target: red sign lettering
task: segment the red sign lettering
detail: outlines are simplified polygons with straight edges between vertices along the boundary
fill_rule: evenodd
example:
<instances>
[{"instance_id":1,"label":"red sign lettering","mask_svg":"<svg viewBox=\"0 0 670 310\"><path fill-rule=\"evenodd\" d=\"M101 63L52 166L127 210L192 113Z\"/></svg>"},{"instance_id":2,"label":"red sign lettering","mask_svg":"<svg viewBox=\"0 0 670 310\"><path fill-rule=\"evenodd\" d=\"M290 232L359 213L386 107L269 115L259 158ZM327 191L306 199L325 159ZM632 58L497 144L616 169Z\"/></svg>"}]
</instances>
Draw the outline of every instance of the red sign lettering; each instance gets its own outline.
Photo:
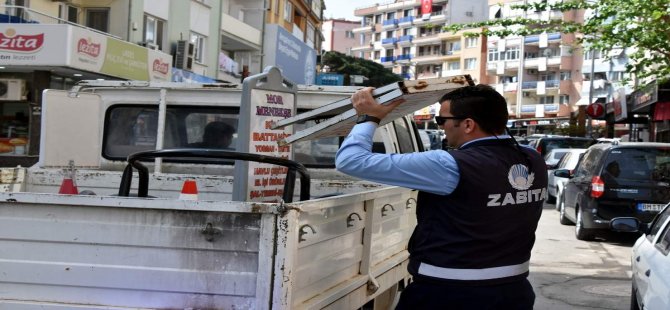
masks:
<instances>
[{"instance_id":1,"label":"red sign lettering","mask_svg":"<svg viewBox=\"0 0 670 310\"><path fill-rule=\"evenodd\" d=\"M33 52L39 50L42 46L44 42L44 33L33 35L20 35L16 34L16 30L12 28L8 28L4 33L0 33L0 50L14 51L21 52Z\"/></svg>"},{"instance_id":2,"label":"red sign lettering","mask_svg":"<svg viewBox=\"0 0 670 310\"><path fill-rule=\"evenodd\" d=\"M163 62L159 59L155 59L153 63L153 71L158 72L163 74L167 74L169 69L168 64L168 63Z\"/></svg>"},{"instance_id":3,"label":"red sign lettering","mask_svg":"<svg viewBox=\"0 0 670 310\"><path fill-rule=\"evenodd\" d=\"M101 45L100 43L96 44L94 44L91 40L90 42L86 39L83 38L78 40L77 47L77 52L80 53L88 55L92 57L98 57L100 53Z\"/></svg>"}]
</instances>

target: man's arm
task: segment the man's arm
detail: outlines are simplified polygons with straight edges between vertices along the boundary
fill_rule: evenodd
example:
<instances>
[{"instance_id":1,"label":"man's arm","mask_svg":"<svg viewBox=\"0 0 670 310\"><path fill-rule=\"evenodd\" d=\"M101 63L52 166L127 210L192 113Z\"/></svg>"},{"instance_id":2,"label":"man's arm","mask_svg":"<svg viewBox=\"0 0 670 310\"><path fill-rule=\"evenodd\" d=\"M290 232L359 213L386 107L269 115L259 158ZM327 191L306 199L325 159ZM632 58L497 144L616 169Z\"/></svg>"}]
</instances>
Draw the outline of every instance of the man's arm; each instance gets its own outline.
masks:
<instances>
[{"instance_id":1,"label":"man's arm","mask_svg":"<svg viewBox=\"0 0 670 310\"><path fill-rule=\"evenodd\" d=\"M454 159L451 155L443 151L429 151L420 153L400 154L375 154L371 152L374 131L378 126L373 122L367 122L354 126L351 132L343 143L336 156L336 166L339 171L363 179L386 184L416 189L443 195L450 194L458 184L459 178L458 168ZM359 114L366 114L382 119L398 105L403 101L395 102L387 106L383 106L375 102L371 94L372 88L365 88L352 96L353 104Z\"/></svg>"}]
</instances>

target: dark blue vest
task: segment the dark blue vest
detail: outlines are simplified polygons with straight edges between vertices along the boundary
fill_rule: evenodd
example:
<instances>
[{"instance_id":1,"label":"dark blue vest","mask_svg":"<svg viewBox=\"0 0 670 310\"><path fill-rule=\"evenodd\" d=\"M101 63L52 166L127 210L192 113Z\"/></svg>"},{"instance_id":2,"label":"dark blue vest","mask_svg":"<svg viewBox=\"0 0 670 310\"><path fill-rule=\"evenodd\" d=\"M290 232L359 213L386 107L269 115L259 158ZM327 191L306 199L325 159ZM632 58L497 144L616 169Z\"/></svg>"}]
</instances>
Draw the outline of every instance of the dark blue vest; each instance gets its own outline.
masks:
<instances>
[{"instance_id":1,"label":"dark blue vest","mask_svg":"<svg viewBox=\"0 0 670 310\"><path fill-rule=\"evenodd\" d=\"M450 195L438 195L419 191L417 205L417 224L409 243L410 261L409 272L417 278L457 284L476 285L509 282L527 277L527 272L518 275L484 280L438 279L418 274L421 263L443 268L473 270L522 264L529 261L535 238L535 232L541 213L547 185L547 171L545 162L536 151L524 147L518 148L512 139L497 139L476 141L450 153L455 159L459 169L460 179L456 188Z\"/></svg>"}]
</instances>

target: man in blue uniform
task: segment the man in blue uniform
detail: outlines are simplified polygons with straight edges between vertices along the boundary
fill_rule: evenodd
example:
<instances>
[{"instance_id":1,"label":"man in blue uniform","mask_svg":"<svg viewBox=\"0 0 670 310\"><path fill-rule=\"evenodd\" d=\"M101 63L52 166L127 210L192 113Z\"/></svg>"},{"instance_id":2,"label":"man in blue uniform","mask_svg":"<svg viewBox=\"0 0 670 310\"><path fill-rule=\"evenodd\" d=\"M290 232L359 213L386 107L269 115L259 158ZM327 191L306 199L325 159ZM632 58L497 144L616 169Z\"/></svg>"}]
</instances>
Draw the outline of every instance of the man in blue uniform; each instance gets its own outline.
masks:
<instances>
[{"instance_id":1,"label":"man in blue uniform","mask_svg":"<svg viewBox=\"0 0 670 310\"><path fill-rule=\"evenodd\" d=\"M532 149L519 146L513 138L505 133L508 117L507 106L503 97L488 85L477 85L457 89L445 95L440 101L441 107L436 121L445 131L450 151L438 150L407 154L371 154L373 134L380 120L402 102L395 102L388 105L377 104L371 94L373 88L365 88L352 95L352 103L359 116L357 122L337 153L336 163L338 171L367 180L419 190L417 206L417 225L407 246L410 256L409 270L414 280L402 293L397 309L533 309L535 295L527 278L531 252L547 186L547 168L540 155Z\"/></svg>"}]
</instances>

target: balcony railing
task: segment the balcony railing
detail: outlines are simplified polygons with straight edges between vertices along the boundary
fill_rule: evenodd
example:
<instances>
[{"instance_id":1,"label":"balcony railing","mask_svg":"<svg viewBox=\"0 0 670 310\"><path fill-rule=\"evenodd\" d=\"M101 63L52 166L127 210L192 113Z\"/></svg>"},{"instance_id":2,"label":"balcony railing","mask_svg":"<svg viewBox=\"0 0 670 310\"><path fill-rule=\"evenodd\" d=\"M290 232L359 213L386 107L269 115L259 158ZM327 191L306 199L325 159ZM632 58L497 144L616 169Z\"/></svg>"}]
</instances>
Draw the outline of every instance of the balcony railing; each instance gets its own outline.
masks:
<instances>
[{"instance_id":1,"label":"balcony railing","mask_svg":"<svg viewBox=\"0 0 670 310\"><path fill-rule=\"evenodd\" d=\"M391 45L396 43L397 42L397 38L384 38L386 39L382 39L382 45Z\"/></svg>"},{"instance_id":2,"label":"balcony railing","mask_svg":"<svg viewBox=\"0 0 670 310\"><path fill-rule=\"evenodd\" d=\"M524 43L532 43L539 42L539 35L532 35L524 38ZM556 40L560 40L561 38L561 34L559 33L552 33L547 35L547 40L549 41Z\"/></svg>"},{"instance_id":3,"label":"balcony railing","mask_svg":"<svg viewBox=\"0 0 670 310\"><path fill-rule=\"evenodd\" d=\"M87 27L80 24L75 23L28 8L22 6L0 5L0 12L15 12L15 14L0 14L0 23L30 23L53 24L66 24L81 28L118 39L122 39L120 37L92 28Z\"/></svg>"},{"instance_id":4,"label":"balcony railing","mask_svg":"<svg viewBox=\"0 0 670 310\"><path fill-rule=\"evenodd\" d=\"M410 54L401 54L403 55L399 55L396 57L396 61L410 61L412 59L412 55Z\"/></svg>"},{"instance_id":5,"label":"balcony railing","mask_svg":"<svg viewBox=\"0 0 670 310\"><path fill-rule=\"evenodd\" d=\"M522 83L522 89L533 89L537 88L537 84L541 81L528 81ZM543 82L545 82L545 88L555 88L559 87L560 81L561 80L548 80Z\"/></svg>"},{"instance_id":6,"label":"balcony railing","mask_svg":"<svg viewBox=\"0 0 670 310\"><path fill-rule=\"evenodd\" d=\"M407 17L400 18L398 21L399 24L409 23L411 24L414 20L414 16L405 16Z\"/></svg>"},{"instance_id":7,"label":"balcony railing","mask_svg":"<svg viewBox=\"0 0 670 310\"><path fill-rule=\"evenodd\" d=\"M381 57L381 61L382 63L386 62L390 62L394 61L394 56L388 56L384 57Z\"/></svg>"},{"instance_id":8,"label":"balcony railing","mask_svg":"<svg viewBox=\"0 0 670 310\"><path fill-rule=\"evenodd\" d=\"M396 27L398 23L398 19L391 19L383 21L383 28L385 28Z\"/></svg>"},{"instance_id":9,"label":"balcony railing","mask_svg":"<svg viewBox=\"0 0 670 310\"><path fill-rule=\"evenodd\" d=\"M411 44L411 43L413 39L413 35L406 35L398 37L397 42L399 44Z\"/></svg>"}]
</instances>

